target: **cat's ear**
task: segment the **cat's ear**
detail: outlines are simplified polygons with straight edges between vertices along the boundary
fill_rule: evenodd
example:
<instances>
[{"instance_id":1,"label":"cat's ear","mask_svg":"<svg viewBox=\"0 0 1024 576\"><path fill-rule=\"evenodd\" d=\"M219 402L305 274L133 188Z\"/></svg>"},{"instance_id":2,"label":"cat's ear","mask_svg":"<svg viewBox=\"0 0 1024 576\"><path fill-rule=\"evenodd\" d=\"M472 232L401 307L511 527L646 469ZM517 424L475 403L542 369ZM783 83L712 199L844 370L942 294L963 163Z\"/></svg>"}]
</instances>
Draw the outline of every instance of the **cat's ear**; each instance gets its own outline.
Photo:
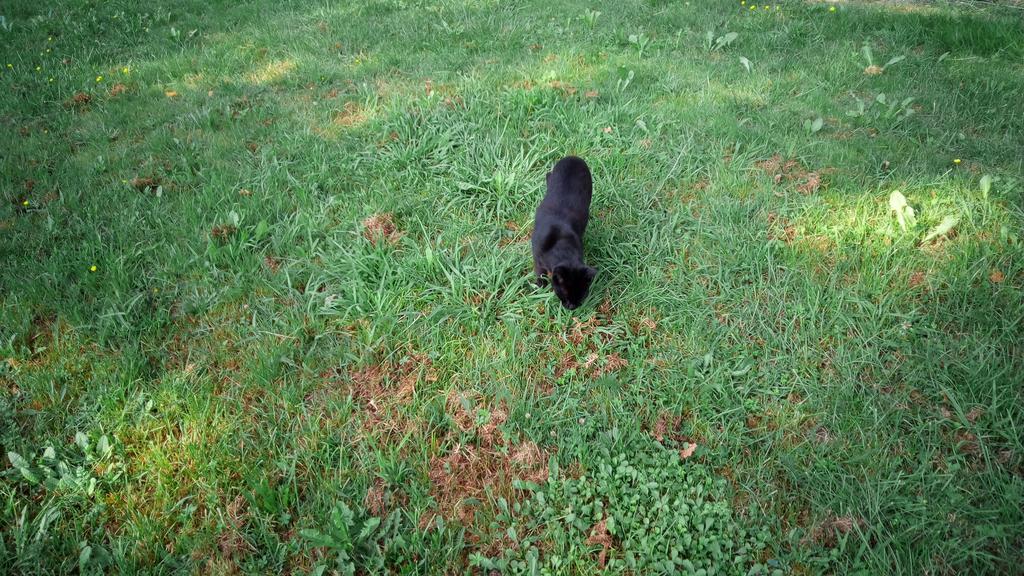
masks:
<instances>
[{"instance_id":1,"label":"cat's ear","mask_svg":"<svg viewBox=\"0 0 1024 576\"><path fill-rule=\"evenodd\" d=\"M584 268L584 275L587 281L588 282L592 282L596 275L597 271L595 268L588 266Z\"/></svg>"},{"instance_id":2,"label":"cat's ear","mask_svg":"<svg viewBox=\"0 0 1024 576\"><path fill-rule=\"evenodd\" d=\"M551 279L554 284L558 285L562 285L567 269L563 266L557 266L552 269L551 274Z\"/></svg>"}]
</instances>

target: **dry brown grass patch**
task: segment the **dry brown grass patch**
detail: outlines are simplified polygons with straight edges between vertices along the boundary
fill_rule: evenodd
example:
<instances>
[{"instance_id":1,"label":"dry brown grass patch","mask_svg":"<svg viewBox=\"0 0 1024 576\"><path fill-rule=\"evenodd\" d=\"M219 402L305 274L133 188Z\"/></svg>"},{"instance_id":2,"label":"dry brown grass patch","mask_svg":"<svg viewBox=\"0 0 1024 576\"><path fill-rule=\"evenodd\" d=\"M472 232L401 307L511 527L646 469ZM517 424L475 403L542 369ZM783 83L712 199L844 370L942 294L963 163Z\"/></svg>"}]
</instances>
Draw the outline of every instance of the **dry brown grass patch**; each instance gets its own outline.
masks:
<instances>
[{"instance_id":1,"label":"dry brown grass patch","mask_svg":"<svg viewBox=\"0 0 1024 576\"><path fill-rule=\"evenodd\" d=\"M363 123L367 120L368 116L366 112L359 104L350 101L345 103L341 111L335 114L333 118L333 123L338 126L345 127L350 127L359 125Z\"/></svg>"},{"instance_id":2,"label":"dry brown grass patch","mask_svg":"<svg viewBox=\"0 0 1024 576\"><path fill-rule=\"evenodd\" d=\"M832 169L820 171L809 171L793 158L785 160L777 154L766 160L756 162L754 166L759 170L771 177L775 184L780 184L784 182L791 185L796 184L795 191L806 195L817 191L823 186L822 175Z\"/></svg>"},{"instance_id":3,"label":"dry brown grass patch","mask_svg":"<svg viewBox=\"0 0 1024 576\"><path fill-rule=\"evenodd\" d=\"M225 558L234 558L243 556L253 551L254 547L242 536L245 526L248 521L248 513L246 500L243 496L239 495L226 506L223 515L225 527L217 539L218 549Z\"/></svg>"},{"instance_id":4,"label":"dry brown grass patch","mask_svg":"<svg viewBox=\"0 0 1024 576\"><path fill-rule=\"evenodd\" d=\"M385 418L386 401L389 396L384 384L384 370L378 365L370 365L341 373L337 370L326 371L321 376L324 382L306 396L305 401L311 413L322 415L326 414L329 399L349 394L361 409L364 417L363 427L368 433L381 432L381 422L394 420Z\"/></svg>"},{"instance_id":5,"label":"dry brown grass patch","mask_svg":"<svg viewBox=\"0 0 1024 576\"><path fill-rule=\"evenodd\" d=\"M423 354L413 353L396 364L391 365L387 376L398 385L396 396L401 401L411 400L416 391L416 385L421 381L429 383L437 382L438 377L430 358Z\"/></svg>"},{"instance_id":6,"label":"dry brown grass patch","mask_svg":"<svg viewBox=\"0 0 1024 576\"><path fill-rule=\"evenodd\" d=\"M840 538L857 530L861 531L866 528L866 523L861 519L850 516L839 516L831 515L812 528L811 532L801 541L805 545L811 543L828 548L833 548L838 545Z\"/></svg>"},{"instance_id":7,"label":"dry brown grass patch","mask_svg":"<svg viewBox=\"0 0 1024 576\"><path fill-rule=\"evenodd\" d=\"M513 244L518 244L523 243L529 240L531 236L532 230L525 230L520 227L519 224L513 221L506 221L504 229L512 234L505 234L499 242L499 246L504 247Z\"/></svg>"},{"instance_id":8,"label":"dry brown grass patch","mask_svg":"<svg viewBox=\"0 0 1024 576\"><path fill-rule=\"evenodd\" d=\"M786 217L780 216L773 212L769 212L767 216L768 232L768 238L782 241L788 245L792 243L796 236L796 229Z\"/></svg>"},{"instance_id":9,"label":"dry brown grass patch","mask_svg":"<svg viewBox=\"0 0 1024 576\"><path fill-rule=\"evenodd\" d=\"M602 324L600 320L596 315L585 321L582 321L577 318L573 317L573 325L569 332L563 336L563 340L578 346L591 337Z\"/></svg>"},{"instance_id":10,"label":"dry brown grass patch","mask_svg":"<svg viewBox=\"0 0 1024 576\"><path fill-rule=\"evenodd\" d=\"M363 505L371 515L382 518L388 516L394 509L403 507L408 504L408 497L401 488L397 488L389 487L385 481L380 478L376 478L374 482L368 489L363 501Z\"/></svg>"},{"instance_id":11,"label":"dry brown grass patch","mask_svg":"<svg viewBox=\"0 0 1024 576\"><path fill-rule=\"evenodd\" d=\"M486 422L479 423L475 412L478 407L487 409L482 399L471 394L452 391L448 396L446 402L446 408L456 426L464 433L475 434L482 447L492 447L505 444L505 439L500 429L507 419L508 415L506 409L501 405L488 409L488 418Z\"/></svg>"},{"instance_id":12,"label":"dry brown grass patch","mask_svg":"<svg viewBox=\"0 0 1024 576\"><path fill-rule=\"evenodd\" d=\"M211 238L221 243L227 242L235 233L238 229L233 225L226 224L215 226L211 229L210 234Z\"/></svg>"},{"instance_id":13,"label":"dry brown grass patch","mask_svg":"<svg viewBox=\"0 0 1024 576\"><path fill-rule=\"evenodd\" d=\"M605 358L604 365L591 374L595 377L598 377L613 372L618 371L624 368L628 365L627 361L616 353L612 353Z\"/></svg>"},{"instance_id":14,"label":"dry brown grass patch","mask_svg":"<svg viewBox=\"0 0 1024 576\"><path fill-rule=\"evenodd\" d=\"M655 438L658 442L663 442L667 438L674 441L684 441L685 437L678 433L684 418L680 415L674 415L667 412L661 412L650 431L651 436Z\"/></svg>"},{"instance_id":15,"label":"dry brown grass patch","mask_svg":"<svg viewBox=\"0 0 1024 576\"><path fill-rule=\"evenodd\" d=\"M976 458L980 457L982 450L977 437L974 433L964 430L958 430L955 434L956 447L958 452L967 457Z\"/></svg>"},{"instance_id":16,"label":"dry brown grass patch","mask_svg":"<svg viewBox=\"0 0 1024 576\"><path fill-rule=\"evenodd\" d=\"M591 352L581 362L575 357L569 354L563 355L555 367L555 378L561 378L564 374L577 369L590 378L598 378L607 374L618 371L628 366L628 362L617 353L613 353L603 356L595 352Z\"/></svg>"},{"instance_id":17,"label":"dry brown grass patch","mask_svg":"<svg viewBox=\"0 0 1024 576\"><path fill-rule=\"evenodd\" d=\"M593 546L601 546L601 550L598 554L598 567L603 570L606 565L607 552L611 549L614 543L611 535L607 527L607 518L604 518L592 527L591 531L586 543Z\"/></svg>"},{"instance_id":18,"label":"dry brown grass patch","mask_svg":"<svg viewBox=\"0 0 1024 576\"><path fill-rule=\"evenodd\" d=\"M82 110L92 101L92 96L87 93L79 91L77 92L70 98L64 102L64 107L70 109Z\"/></svg>"},{"instance_id":19,"label":"dry brown grass patch","mask_svg":"<svg viewBox=\"0 0 1024 576\"><path fill-rule=\"evenodd\" d=\"M652 332L656 331L658 326L657 321L648 316L644 316L639 319L634 321L631 326L633 334L637 335L645 331Z\"/></svg>"},{"instance_id":20,"label":"dry brown grass patch","mask_svg":"<svg viewBox=\"0 0 1024 576\"><path fill-rule=\"evenodd\" d=\"M421 528L429 527L436 515L467 524L473 521L475 509L467 500L485 501L488 494L512 500L517 496L511 482L518 479L539 483L547 479L547 463L550 455L530 440L512 444L499 429L509 417L503 405L489 407L487 421L478 420L478 408L488 408L486 400L474 393L453 391L447 396L446 407L456 429L474 435L475 446L459 443L446 453L431 458L428 467L428 475L431 485L430 493L437 507L420 518Z\"/></svg>"},{"instance_id":21,"label":"dry brown grass patch","mask_svg":"<svg viewBox=\"0 0 1024 576\"><path fill-rule=\"evenodd\" d=\"M139 191L146 191L150 189L154 189L162 185L162 183L160 179L156 177L140 177L142 176L133 178L130 182L132 187Z\"/></svg>"},{"instance_id":22,"label":"dry brown grass patch","mask_svg":"<svg viewBox=\"0 0 1024 576\"><path fill-rule=\"evenodd\" d=\"M420 382L436 382L437 376L429 357L413 352L400 361L385 361L350 369L332 369L321 374L322 383L306 395L306 404L311 414L326 415L328 403L331 398L351 397L361 410L363 433L389 444L422 430L423 422L408 416L400 408L411 400Z\"/></svg>"},{"instance_id":23,"label":"dry brown grass patch","mask_svg":"<svg viewBox=\"0 0 1024 576\"><path fill-rule=\"evenodd\" d=\"M393 217L390 213L380 213L368 217L362 221L363 233L363 237L375 246L382 240L393 246L396 246L403 234L397 227L394 222Z\"/></svg>"},{"instance_id":24,"label":"dry brown grass patch","mask_svg":"<svg viewBox=\"0 0 1024 576\"><path fill-rule=\"evenodd\" d=\"M816 192L821 186L822 182L820 174L817 172L811 172L806 175L804 182L795 189L800 193L806 195Z\"/></svg>"},{"instance_id":25,"label":"dry brown grass patch","mask_svg":"<svg viewBox=\"0 0 1024 576\"><path fill-rule=\"evenodd\" d=\"M549 84L551 88L562 93L565 97L570 97L576 94L577 88L571 84L556 80L552 80Z\"/></svg>"},{"instance_id":26,"label":"dry brown grass patch","mask_svg":"<svg viewBox=\"0 0 1024 576\"><path fill-rule=\"evenodd\" d=\"M561 356L554 370L554 375L556 378L560 378L567 373L574 370L579 367L579 363L573 355L567 354Z\"/></svg>"},{"instance_id":27,"label":"dry brown grass patch","mask_svg":"<svg viewBox=\"0 0 1024 576\"><path fill-rule=\"evenodd\" d=\"M471 523L475 514L475 509L467 500L486 501L488 487L495 497L502 496L512 500L515 496L511 481L517 478L534 482L543 482L547 477L547 454L532 443L526 442L510 449L507 455L495 450L480 447L457 445L445 455L432 458L429 464L428 476L431 483L430 493L436 504L436 513L449 520L456 519L465 524ZM421 526L429 526L434 514L429 512L420 522Z\"/></svg>"}]
</instances>

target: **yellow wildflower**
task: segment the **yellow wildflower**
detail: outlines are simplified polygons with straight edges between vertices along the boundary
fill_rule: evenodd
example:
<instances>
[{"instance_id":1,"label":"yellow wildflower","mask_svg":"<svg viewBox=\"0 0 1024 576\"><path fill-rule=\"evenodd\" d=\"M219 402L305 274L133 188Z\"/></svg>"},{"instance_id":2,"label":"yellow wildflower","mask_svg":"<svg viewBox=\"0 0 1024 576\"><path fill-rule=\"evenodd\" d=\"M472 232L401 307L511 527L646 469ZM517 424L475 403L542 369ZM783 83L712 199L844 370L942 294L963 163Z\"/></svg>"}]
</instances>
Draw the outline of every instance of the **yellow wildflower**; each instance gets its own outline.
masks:
<instances>
[{"instance_id":1,"label":"yellow wildflower","mask_svg":"<svg viewBox=\"0 0 1024 576\"><path fill-rule=\"evenodd\" d=\"M96 82L98 83L103 81L103 77L104 76L100 75L96 77Z\"/></svg>"},{"instance_id":2,"label":"yellow wildflower","mask_svg":"<svg viewBox=\"0 0 1024 576\"><path fill-rule=\"evenodd\" d=\"M97 270L97 266L95 265L91 265L89 269L90 272L96 272Z\"/></svg>"},{"instance_id":3,"label":"yellow wildflower","mask_svg":"<svg viewBox=\"0 0 1024 576\"><path fill-rule=\"evenodd\" d=\"M954 164L959 164L961 163L961 159L959 158L955 158L953 161Z\"/></svg>"},{"instance_id":4,"label":"yellow wildflower","mask_svg":"<svg viewBox=\"0 0 1024 576\"><path fill-rule=\"evenodd\" d=\"M834 12L836 11L836 7L834 6L830 6L829 9L830 12Z\"/></svg>"}]
</instances>

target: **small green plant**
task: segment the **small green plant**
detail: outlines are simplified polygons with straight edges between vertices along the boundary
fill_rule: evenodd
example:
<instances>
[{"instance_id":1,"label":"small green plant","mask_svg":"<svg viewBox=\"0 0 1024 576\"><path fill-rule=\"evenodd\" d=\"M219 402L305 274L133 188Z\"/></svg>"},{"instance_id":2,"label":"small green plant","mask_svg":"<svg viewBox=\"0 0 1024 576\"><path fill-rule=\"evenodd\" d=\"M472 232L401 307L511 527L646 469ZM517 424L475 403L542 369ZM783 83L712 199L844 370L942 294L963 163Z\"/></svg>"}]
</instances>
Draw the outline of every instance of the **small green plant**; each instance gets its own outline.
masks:
<instances>
[{"instance_id":1,"label":"small green plant","mask_svg":"<svg viewBox=\"0 0 1024 576\"><path fill-rule=\"evenodd\" d=\"M715 32L712 30L707 30L705 38L705 48L709 51L717 51L726 48L739 38L739 34L735 32L728 32L720 36L715 37Z\"/></svg>"},{"instance_id":2,"label":"small green plant","mask_svg":"<svg viewBox=\"0 0 1024 576\"><path fill-rule=\"evenodd\" d=\"M630 34L628 37L628 42L636 47L639 57L642 58L645 50L649 45L651 41L643 32L636 34Z\"/></svg>"},{"instance_id":3,"label":"small green plant","mask_svg":"<svg viewBox=\"0 0 1024 576\"><path fill-rule=\"evenodd\" d=\"M103 464L107 464L113 452L112 445L106 435L100 436L95 445L85 433L77 432L74 439L75 448L59 452L52 446L46 447L41 454L31 460L14 451L8 451L7 456L11 465L28 484L40 486L51 492L62 495L93 496L101 479L111 481L119 478L123 471L123 467L117 463L102 466L104 471L102 475L95 471Z\"/></svg>"},{"instance_id":4,"label":"small green plant","mask_svg":"<svg viewBox=\"0 0 1024 576\"><path fill-rule=\"evenodd\" d=\"M933 228L921 241L922 244L926 244L937 238L939 238L948 234L954 230L959 223L960 219L960 215L946 215L940 223Z\"/></svg>"},{"instance_id":5,"label":"small green plant","mask_svg":"<svg viewBox=\"0 0 1024 576\"><path fill-rule=\"evenodd\" d=\"M619 68L619 77L616 83L616 90L621 93L627 89L632 82L635 76L635 72L631 69L627 70L624 68Z\"/></svg>"},{"instance_id":6,"label":"small green plant","mask_svg":"<svg viewBox=\"0 0 1024 576\"><path fill-rule=\"evenodd\" d=\"M25 456L15 451L7 451L7 458L11 465L10 478L15 478L33 494L34 505L24 505L18 513L18 522L7 526L19 569L26 569L38 560L54 553L49 537L58 530L58 520L85 508L95 517L102 517L105 510L102 497L116 489L125 474L125 465L115 456L113 444L105 434L96 438L76 431L72 446L60 447L48 446L40 452ZM92 539L103 541L101 536L80 534L88 539L77 541L77 565L79 573L91 573L109 565L110 551ZM0 565L4 563L6 551L0 547Z\"/></svg>"},{"instance_id":7,"label":"small green plant","mask_svg":"<svg viewBox=\"0 0 1024 576\"><path fill-rule=\"evenodd\" d=\"M414 475L414 471L410 466L406 459L397 454L378 455L377 461L379 470L378 477L394 486L404 486Z\"/></svg>"},{"instance_id":8,"label":"small green plant","mask_svg":"<svg viewBox=\"0 0 1024 576\"><path fill-rule=\"evenodd\" d=\"M357 567L372 567L378 570L384 570L383 559L374 534L381 523L381 519L377 517L357 517L356 513L343 502L339 501L331 511L327 524L321 528L309 528L301 530L300 534L314 546L326 548L335 555L335 568L342 574L350 576L355 574ZM326 569L324 564L318 567L321 574Z\"/></svg>"},{"instance_id":9,"label":"small green plant","mask_svg":"<svg viewBox=\"0 0 1024 576\"><path fill-rule=\"evenodd\" d=\"M251 491L247 496L250 504L269 516L280 526L288 526L292 520L291 508L293 497L289 484L274 484L264 477L260 477L254 484Z\"/></svg>"},{"instance_id":10,"label":"small green plant","mask_svg":"<svg viewBox=\"0 0 1024 576\"><path fill-rule=\"evenodd\" d=\"M589 28L593 29L596 25L597 19L601 16L602 12L591 9L588 9L584 14L584 18Z\"/></svg>"},{"instance_id":11,"label":"small green plant","mask_svg":"<svg viewBox=\"0 0 1024 576\"><path fill-rule=\"evenodd\" d=\"M499 499L499 514L495 527L496 535L509 545L501 557L474 556L471 561L480 568L511 574L559 573L573 567L589 566L589 571L610 574L704 574L713 571L748 574L769 574L768 568L758 562L770 536L766 527L741 524L731 510L725 480L713 478L706 468L683 461L678 452L658 447L652 452L603 454L594 468L578 478L559 478L556 467L551 467L548 482L543 486L520 484L520 488L534 490L529 500L511 505Z\"/></svg>"},{"instance_id":12,"label":"small green plant","mask_svg":"<svg viewBox=\"0 0 1024 576\"><path fill-rule=\"evenodd\" d=\"M873 98L863 99L855 95L851 94L855 102L854 107L846 112L847 116L851 118L867 118L877 120L886 120L894 126L899 124L916 113L913 105L915 98L909 97L899 101L894 100L890 101L889 97L884 93L879 93Z\"/></svg>"},{"instance_id":13,"label":"small green plant","mask_svg":"<svg viewBox=\"0 0 1024 576\"><path fill-rule=\"evenodd\" d=\"M883 66L879 67L874 62L872 49L866 41L862 46L861 52L864 57L867 64L865 68L865 73L869 75L876 75L880 74L893 65L905 59L904 55L897 56L892 58Z\"/></svg>"},{"instance_id":14,"label":"small green plant","mask_svg":"<svg viewBox=\"0 0 1024 576\"><path fill-rule=\"evenodd\" d=\"M188 32L183 35L181 30L179 30L173 26L171 26L169 32L171 38L177 41L180 40L191 40L196 37L199 31L196 29L189 30Z\"/></svg>"},{"instance_id":15,"label":"small green plant","mask_svg":"<svg viewBox=\"0 0 1024 576\"><path fill-rule=\"evenodd\" d=\"M818 132L823 128L824 124L824 119L820 116L812 120L810 119L805 120L804 125L805 130L810 134L814 134Z\"/></svg>"},{"instance_id":16,"label":"small green plant","mask_svg":"<svg viewBox=\"0 0 1024 576\"><path fill-rule=\"evenodd\" d=\"M893 101L889 103L887 108L883 111L882 116L887 119L894 120L898 122L909 117L915 113L912 104L916 98L908 97L899 102ZM884 97L879 102L885 105L884 93L878 96Z\"/></svg>"},{"instance_id":17,"label":"small green plant","mask_svg":"<svg viewBox=\"0 0 1024 576\"><path fill-rule=\"evenodd\" d=\"M890 210L894 213L898 223L902 231L906 232L908 228L916 226L916 219L915 210L907 202L906 198L899 190L895 190L890 195L889 202Z\"/></svg>"},{"instance_id":18,"label":"small green plant","mask_svg":"<svg viewBox=\"0 0 1024 576\"><path fill-rule=\"evenodd\" d=\"M987 200L992 187L993 179L991 175L986 174L981 177L979 184L980 189L982 193L982 197Z\"/></svg>"}]
</instances>

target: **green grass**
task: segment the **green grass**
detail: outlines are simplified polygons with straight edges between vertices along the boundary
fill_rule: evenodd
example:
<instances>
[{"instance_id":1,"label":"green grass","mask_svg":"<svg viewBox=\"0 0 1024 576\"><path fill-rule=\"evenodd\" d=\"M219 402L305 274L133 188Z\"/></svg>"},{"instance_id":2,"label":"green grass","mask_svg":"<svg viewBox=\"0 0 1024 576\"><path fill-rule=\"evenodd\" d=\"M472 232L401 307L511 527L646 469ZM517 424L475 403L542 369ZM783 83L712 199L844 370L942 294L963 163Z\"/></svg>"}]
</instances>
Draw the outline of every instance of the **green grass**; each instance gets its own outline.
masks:
<instances>
[{"instance_id":1,"label":"green grass","mask_svg":"<svg viewBox=\"0 0 1024 576\"><path fill-rule=\"evenodd\" d=\"M822 4L785 1L776 11L721 1L542 2L380 0L369 2L15 2L0 7L0 195L0 444L8 455L0 471L0 573L381 573L461 573L498 567L508 573L592 574L602 562L615 573L683 571L902 574L1017 573L1024 559L1024 347L1024 176L1024 25L1018 8L906 3ZM588 304L571 314L530 283L529 229L548 167L569 152L586 158L595 174L594 218L587 239L588 261L601 270ZM903 231L888 205L898 189L917 214ZM363 234L366 218L387 214L397 230L389 237ZM949 216L957 223L938 238L923 240ZM864 72L902 56L878 75Z\"/></svg>"}]
</instances>

